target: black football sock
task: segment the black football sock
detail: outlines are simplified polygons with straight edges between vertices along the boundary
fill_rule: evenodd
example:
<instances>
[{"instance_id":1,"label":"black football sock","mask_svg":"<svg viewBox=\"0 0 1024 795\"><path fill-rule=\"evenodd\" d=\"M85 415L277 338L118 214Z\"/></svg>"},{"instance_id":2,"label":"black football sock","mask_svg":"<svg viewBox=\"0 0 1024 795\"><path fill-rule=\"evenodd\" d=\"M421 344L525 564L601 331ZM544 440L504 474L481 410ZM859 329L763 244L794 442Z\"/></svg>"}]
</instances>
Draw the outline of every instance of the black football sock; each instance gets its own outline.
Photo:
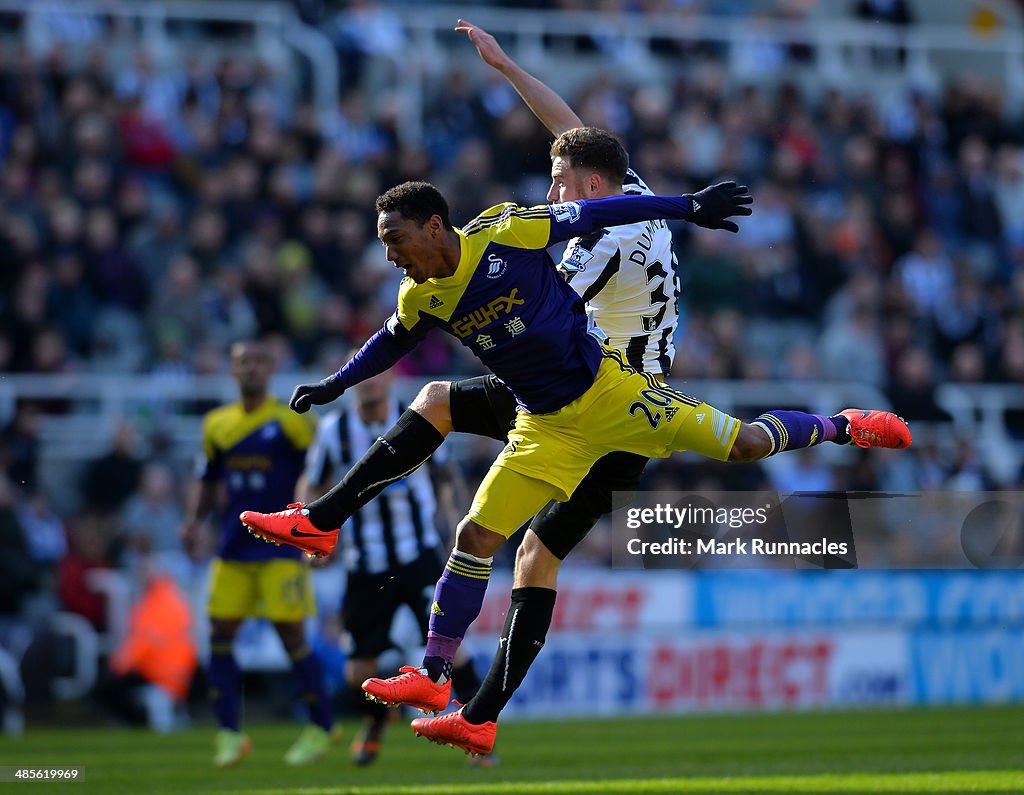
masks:
<instances>
[{"instance_id":1,"label":"black football sock","mask_svg":"<svg viewBox=\"0 0 1024 795\"><path fill-rule=\"evenodd\" d=\"M512 589L510 604L498 649L491 666L477 694L463 709L463 717L472 724L495 721L525 677L527 672L543 646L547 631L551 623L556 596L556 590L536 587L525 587Z\"/></svg>"},{"instance_id":2,"label":"black football sock","mask_svg":"<svg viewBox=\"0 0 1024 795\"><path fill-rule=\"evenodd\" d=\"M452 684L455 697L464 704L469 702L478 692L482 684L473 661L470 657L462 664L452 669L451 674Z\"/></svg>"},{"instance_id":3,"label":"black football sock","mask_svg":"<svg viewBox=\"0 0 1024 795\"><path fill-rule=\"evenodd\" d=\"M378 495L386 486L407 476L421 466L444 441L444 436L424 417L411 409L405 411L392 428L376 440L366 453L357 461L341 481L325 495L307 505L309 519L316 528L327 531L340 527L351 515Z\"/></svg>"}]
</instances>

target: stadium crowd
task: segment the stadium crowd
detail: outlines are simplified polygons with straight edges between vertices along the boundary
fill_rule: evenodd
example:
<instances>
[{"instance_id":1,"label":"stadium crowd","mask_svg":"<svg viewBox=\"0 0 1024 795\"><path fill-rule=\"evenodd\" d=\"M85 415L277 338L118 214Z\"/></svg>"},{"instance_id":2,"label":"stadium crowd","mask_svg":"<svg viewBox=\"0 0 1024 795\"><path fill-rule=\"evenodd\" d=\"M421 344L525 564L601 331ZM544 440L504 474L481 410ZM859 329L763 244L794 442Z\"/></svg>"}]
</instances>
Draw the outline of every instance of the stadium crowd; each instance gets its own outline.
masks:
<instances>
[{"instance_id":1,"label":"stadium crowd","mask_svg":"<svg viewBox=\"0 0 1024 795\"><path fill-rule=\"evenodd\" d=\"M268 68L243 56L164 69L143 49L127 68L112 69L101 45L80 49L58 44L40 58L27 48L0 51L0 371L18 373L224 373L229 342L252 336L272 338L280 370L333 371L346 348L362 342L391 313L400 273L385 262L375 235L374 198L387 187L407 179L430 179L454 200L452 219L465 224L472 210L506 200L540 203L548 186L548 136L504 81L483 71L434 74L424 110L422 146L403 144L394 96L368 97L350 86L328 119L279 83ZM700 379L855 381L878 387L908 421L943 425L952 419L934 398L938 383L1019 383L1024 380L1024 134L1020 116L1004 108L998 87L969 76L934 92L910 90L882 98L848 84L812 93L787 82L773 87L736 83L712 57L679 61L678 77L669 85L630 85L610 73L588 80L570 100L585 121L620 133L636 169L657 193L689 192L726 174L752 186L755 212L736 237L677 226L684 304L675 374L697 392ZM8 616L25 609L25 595L58 600L102 628L102 607L83 582L92 568L125 565L152 550L180 556L181 493L188 473L161 453L158 439L140 443L130 422L118 428L109 453L86 466L77 485L81 510L57 517L37 481L40 411L69 408L22 403L3 432L0 448L0 599ZM679 460L650 467L650 486L718 488L980 489L1021 486L1022 476L996 477L976 439L956 439L953 452L926 436L903 458L850 454L838 465L811 453L784 467L719 467ZM478 366L459 347L437 334L399 366L406 375L467 374ZM599 533L579 557L595 563L608 561L607 534ZM920 562L931 540L922 538L904 562ZM490 450L466 464L482 474Z\"/></svg>"}]
</instances>

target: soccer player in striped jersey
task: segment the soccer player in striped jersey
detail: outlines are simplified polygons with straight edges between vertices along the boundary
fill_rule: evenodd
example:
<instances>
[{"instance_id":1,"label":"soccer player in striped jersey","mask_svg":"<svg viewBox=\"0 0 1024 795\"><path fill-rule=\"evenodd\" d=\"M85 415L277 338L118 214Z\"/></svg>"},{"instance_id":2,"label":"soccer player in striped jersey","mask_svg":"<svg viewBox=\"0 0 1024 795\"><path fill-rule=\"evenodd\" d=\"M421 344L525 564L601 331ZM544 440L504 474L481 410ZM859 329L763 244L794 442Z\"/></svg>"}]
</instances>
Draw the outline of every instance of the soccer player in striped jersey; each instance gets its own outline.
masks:
<instances>
[{"instance_id":1,"label":"soccer player in striped jersey","mask_svg":"<svg viewBox=\"0 0 1024 795\"><path fill-rule=\"evenodd\" d=\"M388 259L405 271L396 312L350 361L320 383L298 385L289 404L300 413L338 398L345 390L391 367L434 327L452 335L473 352L515 394L518 408L508 442L483 480L457 532L455 546L435 590L424 659L419 667L405 666L397 677L367 680L362 688L377 700L437 712L449 706L453 657L482 604L495 550L550 500L567 501L599 458L617 450L656 458L687 449L720 461L754 461L784 450L803 449L826 441L870 447L904 448L912 441L906 424L890 412L847 409L829 417L796 411L769 411L747 424L630 367L620 352L601 344L589 333L583 302L559 274L545 249L557 242L607 227L659 218L685 219L709 229L739 229L730 217L750 215L748 189L727 182L681 197L624 195L524 208L508 203L490 208L460 230L451 225L446 201L435 187L423 182L398 185L377 198L378 234ZM486 678L508 693L514 692L544 642L556 594L541 571L518 568L519 599L513 598L502 670L493 668ZM241 521L264 538L292 543L314 553L334 548L338 530L311 504L269 514L243 511ZM426 737L480 754L492 750L497 723L473 711L488 682L466 708L437 719L416 719L412 727Z\"/></svg>"},{"instance_id":2,"label":"soccer player in striped jersey","mask_svg":"<svg viewBox=\"0 0 1024 795\"><path fill-rule=\"evenodd\" d=\"M435 583L443 562L442 540L435 525L439 501L446 507L452 505L454 486L462 481L441 448L424 467L416 470L409 477L391 484L375 499L350 516L342 530L337 551L348 576L341 616L351 646L344 670L346 683L357 695L364 714L363 726L351 745L352 758L358 767L372 764L378 756L389 720L388 708L363 698L362 681L380 675L378 660L383 653L393 647L391 631L396 612L404 605L409 607L419 624L425 644ZM316 435L306 454L305 468L296 488L297 499L310 502L323 494L387 428L391 427L406 409L391 392L391 373L383 373L355 387L355 405L330 412L318 423ZM480 680L470 656L460 649L451 674L456 697L467 703L479 690ZM497 757L493 754L474 760L481 765L496 765Z\"/></svg>"}]
</instances>

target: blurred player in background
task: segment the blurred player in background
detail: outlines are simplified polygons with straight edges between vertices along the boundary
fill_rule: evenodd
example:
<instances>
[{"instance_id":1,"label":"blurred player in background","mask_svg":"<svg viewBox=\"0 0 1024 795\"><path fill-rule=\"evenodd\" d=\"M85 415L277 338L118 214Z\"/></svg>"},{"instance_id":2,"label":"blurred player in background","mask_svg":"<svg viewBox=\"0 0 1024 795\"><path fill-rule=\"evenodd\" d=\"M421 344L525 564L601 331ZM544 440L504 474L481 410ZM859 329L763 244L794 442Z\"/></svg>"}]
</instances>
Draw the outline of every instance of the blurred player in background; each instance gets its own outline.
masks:
<instances>
[{"instance_id":1,"label":"blurred player in background","mask_svg":"<svg viewBox=\"0 0 1024 795\"><path fill-rule=\"evenodd\" d=\"M230 351L232 374L239 387L241 401L215 409L205 416L202 430L203 449L182 532L183 541L190 552L198 549L205 520L215 511L222 517L219 540L212 568L208 610L211 624L209 682L214 711L220 728L216 736L214 765L229 768L241 762L251 750L251 740L240 730L241 672L233 654L233 643L243 619L262 616L273 623L291 661L302 698L309 706L310 723L284 756L290 766L310 763L322 755L336 738L321 664L306 642L304 619L316 612L308 567L299 549L271 546L251 536L237 518L242 507L259 504L270 508L292 498L315 425L267 394L273 368L270 353L262 342L235 342ZM222 489L226 490L226 504L221 504Z\"/></svg>"},{"instance_id":2,"label":"blurred player in background","mask_svg":"<svg viewBox=\"0 0 1024 795\"><path fill-rule=\"evenodd\" d=\"M346 680L364 714L364 725L352 745L352 758L359 767L370 764L377 758L389 719L388 707L366 699L359 685L365 680L382 674L377 659L394 645L389 634L397 611L406 604L417 619L425 645L434 588L448 545L442 543L436 515L441 504L450 526L457 520L452 493L460 479L456 467L439 452L427 464L408 477L387 487L379 496L349 517L339 536L338 554L348 574L341 619L351 642L345 669ZM391 394L392 375L386 372L355 387L355 406L332 411L320 421L295 495L302 503L318 498L382 434L393 425L406 408ZM457 699L468 702L479 689L480 679L470 658L463 650L453 663L452 680ZM498 760L493 754L476 759L478 764L493 765Z\"/></svg>"}]
</instances>

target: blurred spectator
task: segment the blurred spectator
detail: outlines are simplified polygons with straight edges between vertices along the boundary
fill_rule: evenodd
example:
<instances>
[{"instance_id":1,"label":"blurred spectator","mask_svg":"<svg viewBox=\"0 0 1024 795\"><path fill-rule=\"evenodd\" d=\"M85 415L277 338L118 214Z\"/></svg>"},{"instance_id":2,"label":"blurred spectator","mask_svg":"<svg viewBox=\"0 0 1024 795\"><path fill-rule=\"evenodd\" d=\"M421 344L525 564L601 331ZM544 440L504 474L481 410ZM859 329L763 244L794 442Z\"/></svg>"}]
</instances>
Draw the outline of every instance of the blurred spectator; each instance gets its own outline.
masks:
<instances>
[{"instance_id":1,"label":"blurred spectator","mask_svg":"<svg viewBox=\"0 0 1024 795\"><path fill-rule=\"evenodd\" d=\"M999 215L1004 223L1004 236L1008 246L1019 246L1024 244L1024 150L1021 146L1007 143L1002 145L996 154L995 171L994 196Z\"/></svg>"},{"instance_id":2,"label":"blurred spectator","mask_svg":"<svg viewBox=\"0 0 1024 795\"><path fill-rule=\"evenodd\" d=\"M30 493L20 504L17 511L18 517L28 543L28 548L32 558L46 573L53 574L58 564L67 552L66 530L62 521L53 511L46 497L40 493Z\"/></svg>"},{"instance_id":3,"label":"blurred spectator","mask_svg":"<svg viewBox=\"0 0 1024 795\"><path fill-rule=\"evenodd\" d=\"M203 288L202 275L196 262L186 254L181 254L172 259L149 304L147 318L153 330L153 336L158 339L165 334L175 333L189 350L195 348L202 340L206 332L206 320L203 303Z\"/></svg>"},{"instance_id":4,"label":"blurred spectator","mask_svg":"<svg viewBox=\"0 0 1024 795\"><path fill-rule=\"evenodd\" d=\"M0 324L12 346L10 366L13 371L28 371L32 370L33 350L36 337L41 334L48 324L47 313L47 294L50 282L50 275L48 269L40 263L34 262L26 265L12 295L0 307Z\"/></svg>"},{"instance_id":5,"label":"blurred spectator","mask_svg":"<svg viewBox=\"0 0 1024 795\"><path fill-rule=\"evenodd\" d=\"M935 399L936 375L932 360L925 348L913 346L900 353L896 361L893 385L889 391L894 412L911 422L916 421L939 422L951 419L947 413L939 407Z\"/></svg>"},{"instance_id":6,"label":"blurred spectator","mask_svg":"<svg viewBox=\"0 0 1024 795\"><path fill-rule=\"evenodd\" d=\"M40 407L37 402L22 401L17 404L13 418L0 435L0 466L16 487L32 492L37 488L40 425L42 420Z\"/></svg>"},{"instance_id":7,"label":"blurred spectator","mask_svg":"<svg viewBox=\"0 0 1024 795\"><path fill-rule=\"evenodd\" d=\"M956 442L954 453L951 459L947 459L945 469L947 477L943 485L944 490L975 492L993 491L996 487L995 483L980 458L976 444L970 438L959 438Z\"/></svg>"},{"instance_id":8,"label":"blurred spectator","mask_svg":"<svg viewBox=\"0 0 1024 795\"><path fill-rule=\"evenodd\" d=\"M998 344L995 340L998 323L990 297L983 289L980 281L967 266L958 264L957 283L936 306L932 319L934 336L941 358L946 360L953 348L964 342L973 341L985 345L988 352Z\"/></svg>"},{"instance_id":9,"label":"blurred spectator","mask_svg":"<svg viewBox=\"0 0 1024 795\"><path fill-rule=\"evenodd\" d=\"M1016 317L1005 324L1002 333L1001 355L998 360L997 379L1016 384L1024 383L1024 318Z\"/></svg>"},{"instance_id":10,"label":"blurred spectator","mask_svg":"<svg viewBox=\"0 0 1024 795\"><path fill-rule=\"evenodd\" d=\"M140 271L143 275L148 289L155 290L163 277L173 259L184 252L185 245L182 232L182 214L174 200L164 198L153 203L148 213L140 219L126 239L128 253L138 262Z\"/></svg>"},{"instance_id":11,"label":"blurred spectator","mask_svg":"<svg viewBox=\"0 0 1024 795\"><path fill-rule=\"evenodd\" d=\"M87 464L84 471L82 487L89 508L102 513L117 510L136 490L140 481L142 470L138 433L133 423L122 419L115 427L110 451L103 456Z\"/></svg>"},{"instance_id":12,"label":"blurred spectator","mask_svg":"<svg viewBox=\"0 0 1024 795\"><path fill-rule=\"evenodd\" d=\"M97 207L87 212L85 224L85 259L93 288L97 295L102 296L105 303L121 306L136 312L143 310L148 290L142 273L138 265L119 241L116 220L112 212L104 207Z\"/></svg>"},{"instance_id":13,"label":"blurred spectator","mask_svg":"<svg viewBox=\"0 0 1024 795\"><path fill-rule=\"evenodd\" d=\"M951 300L954 287L954 274L953 265L942 249L941 242L934 230L926 227L918 233L912 251L899 258L895 264L895 269L907 294L913 302L917 311L926 316L936 315L939 307L948 305Z\"/></svg>"},{"instance_id":14,"label":"blurred spectator","mask_svg":"<svg viewBox=\"0 0 1024 795\"><path fill-rule=\"evenodd\" d=\"M951 381L962 383L980 383L987 380L987 367L983 350L979 345L969 342L965 342L954 348L951 356L949 374Z\"/></svg>"},{"instance_id":15,"label":"blurred spectator","mask_svg":"<svg viewBox=\"0 0 1024 795\"><path fill-rule=\"evenodd\" d=\"M34 559L26 537L25 529L19 520L14 489L8 477L0 472L0 618L19 618L27 599L35 593L42 585L43 566Z\"/></svg>"},{"instance_id":16,"label":"blurred spectator","mask_svg":"<svg viewBox=\"0 0 1024 795\"><path fill-rule=\"evenodd\" d=\"M877 313L870 306L859 302L852 309L849 319L837 319L827 326L820 340L819 349L821 360L821 377L831 380L853 380L877 386L883 385L886 377L881 337Z\"/></svg>"},{"instance_id":17,"label":"blurred spectator","mask_svg":"<svg viewBox=\"0 0 1024 795\"><path fill-rule=\"evenodd\" d=\"M53 279L50 285L47 298L49 316L55 318L64 338L68 343L73 354L79 357L89 356L90 333L94 322L96 301L93 293L87 283L83 262L77 254L70 252L54 258Z\"/></svg>"},{"instance_id":18,"label":"blurred spectator","mask_svg":"<svg viewBox=\"0 0 1024 795\"><path fill-rule=\"evenodd\" d=\"M979 135L966 138L960 148L958 157L959 169L958 191L961 204L959 227L969 249L971 263L978 275L984 278L992 277L999 266L1000 251L999 246L1002 234L1002 220L996 200L995 185L990 162L991 153L987 143Z\"/></svg>"},{"instance_id":19,"label":"blurred spectator","mask_svg":"<svg viewBox=\"0 0 1024 795\"><path fill-rule=\"evenodd\" d=\"M257 317L249 300L245 293L245 284L244 275L240 268L233 265L223 265L217 269L213 282L206 290L203 297L203 314L202 327L207 338L224 350L234 342L255 335L258 327Z\"/></svg>"},{"instance_id":20,"label":"blurred spectator","mask_svg":"<svg viewBox=\"0 0 1024 795\"><path fill-rule=\"evenodd\" d=\"M363 162L369 159L384 157L390 142L387 137L374 121L362 92L351 91L342 96L337 113L333 115L323 132L324 141L348 160L355 162ZM450 91L459 92L453 87ZM452 113L457 113L457 109L453 109Z\"/></svg>"},{"instance_id":21,"label":"blurred spectator","mask_svg":"<svg viewBox=\"0 0 1024 795\"><path fill-rule=\"evenodd\" d=\"M69 530L69 553L59 564L57 591L64 608L83 617L98 631L106 630L107 623L107 607L106 598L94 589L90 579L90 572L112 568L108 555L111 539L111 531L106 518L94 513L79 515Z\"/></svg>"},{"instance_id":22,"label":"blurred spectator","mask_svg":"<svg viewBox=\"0 0 1024 795\"><path fill-rule=\"evenodd\" d=\"M175 709L186 699L197 667L197 651L193 635L193 621L188 603L172 579L157 569L146 571L142 595L132 608L125 638L111 656L109 662L111 677L103 684L101 694L121 716L134 723L147 723L154 731L165 732L175 729L180 721Z\"/></svg>"},{"instance_id":23,"label":"blurred spectator","mask_svg":"<svg viewBox=\"0 0 1024 795\"><path fill-rule=\"evenodd\" d=\"M149 462L142 470L138 490L129 497L121 510L121 526L128 538L128 545L134 549L161 554L184 553L177 531L183 522L182 496L172 471L163 463Z\"/></svg>"}]
</instances>

